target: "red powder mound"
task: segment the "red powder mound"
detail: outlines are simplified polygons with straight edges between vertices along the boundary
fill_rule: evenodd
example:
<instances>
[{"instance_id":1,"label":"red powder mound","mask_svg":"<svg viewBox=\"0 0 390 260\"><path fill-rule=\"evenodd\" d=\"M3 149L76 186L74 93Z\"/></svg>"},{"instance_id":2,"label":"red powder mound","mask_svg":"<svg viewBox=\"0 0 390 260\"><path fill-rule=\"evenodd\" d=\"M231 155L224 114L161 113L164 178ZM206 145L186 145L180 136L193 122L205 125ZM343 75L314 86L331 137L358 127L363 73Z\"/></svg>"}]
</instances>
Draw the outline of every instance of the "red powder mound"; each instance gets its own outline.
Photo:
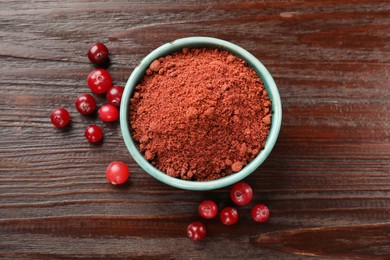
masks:
<instances>
[{"instance_id":1,"label":"red powder mound","mask_svg":"<svg viewBox=\"0 0 390 260\"><path fill-rule=\"evenodd\" d=\"M239 171L256 156L263 147L270 128L271 118L270 107L271 103L267 93L261 81L255 71L247 65L245 61L225 51L206 48L202 49L186 49L158 59L152 62L144 77L136 87L134 95L131 99L130 116L130 126L132 135L144 157L156 167L170 176L187 180L204 181L216 179Z\"/></svg>"}]
</instances>

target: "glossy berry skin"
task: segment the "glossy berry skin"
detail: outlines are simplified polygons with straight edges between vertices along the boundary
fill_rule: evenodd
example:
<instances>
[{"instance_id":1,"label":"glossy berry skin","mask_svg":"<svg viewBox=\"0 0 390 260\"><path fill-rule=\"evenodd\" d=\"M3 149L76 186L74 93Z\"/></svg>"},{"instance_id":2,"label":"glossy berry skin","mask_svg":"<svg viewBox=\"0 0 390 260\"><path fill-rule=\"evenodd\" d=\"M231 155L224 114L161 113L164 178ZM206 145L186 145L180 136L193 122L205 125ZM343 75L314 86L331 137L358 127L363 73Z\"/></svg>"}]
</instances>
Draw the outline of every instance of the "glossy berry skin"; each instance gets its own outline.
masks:
<instances>
[{"instance_id":1,"label":"glossy berry skin","mask_svg":"<svg viewBox=\"0 0 390 260\"><path fill-rule=\"evenodd\" d=\"M266 222L269 217L270 213L268 207L262 204L257 204L252 208L251 213L252 218L257 222Z\"/></svg>"},{"instance_id":2,"label":"glossy berry skin","mask_svg":"<svg viewBox=\"0 0 390 260\"><path fill-rule=\"evenodd\" d=\"M98 126L94 125L89 125L85 131L85 136L90 143L96 143L102 140L103 134L103 133L102 129Z\"/></svg>"},{"instance_id":3,"label":"glossy berry skin","mask_svg":"<svg viewBox=\"0 0 390 260\"><path fill-rule=\"evenodd\" d=\"M70 116L68 111L64 108L58 108L51 111L50 118L53 125L59 128L62 128L69 124L70 118Z\"/></svg>"},{"instance_id":4,"label":"glossy berry skin","mask_svg":"<svg viewBox=\"0 0 390 260\"><path fill-rule=\"evenodd\" d=\"M111 76L108 71L107 71L103 69L96 69L91 72L88 76L87 81L88 85L92 92L93 92L97 94L103 94L107 92L112 86L112 80Z\"/></svg>"},{"instance_id":5,"label":"glossy berry skin","mask_svg":"<svg viewBox=\"0 0 390 260\"><path fill-rule=\"evenodd\" d=\"M128 179L130 174L128 166L125 163L117 161L113 161L115 162L110 163L106 170L106 177L108 181L112 184L116 185L125 183Z\"/></svg>"},{"instance_id":6,"label":"glossy berry skin","mask_svg":"<svg viewBox=\"0 0 390 260\"><path fill-rule=\"evenodd\" d=\"M251 187L247 183L243 182L239 182L232 186L231 190L230 191L230 197L234 204L235 203L237 205L242 206L246 205L250 203L253 197L253 191Z\"/></svg>"},{"instance_id":7,"label":"glossy berry skin","mask_svg":"<svg viewBox=\"0 0 390 260\"><path fill-rule=\"evenodd\" d=\"M188 226L187 230L187 234L190 239L194 241L198 241L203 240L206 236L206 228L203 223L196 221L195 221Z\"/></svg>"},{"instance_id":8,"label":"glossy berry skin","mask_svg":"<svg viewBox=\"0 0 390 260\"><path fill-rule=\"evenodd\" d=\"M121 101L124 89L124 87L120 86L112 86L114 87L110 88L106 94L107 102L118 107L120 106Z\"/></svg>"},{"instance_id":9,"label":"glossy berry skin","mask_svg":"<svg viewBox=\"0 0 390 260\"><path fill-rule=\"evenodd\" d=\"M119 112L117 108L113 105L109 104L105 104L100 108L98 112L99 116L103 122L111 122L116 121L119 117Z\"/></svg>"},{"instance_id":10,"label":"glossy berry skin","mask_svg":"<svg viewBox=\"0 0 390 260\"><path fill-rule=\"evenodd\" d=\"M206 200L202 202L199 205L198 209L200 216L206 219L211 219L215 217L216 216L218 212L218 208L215 202L214 202L210 200Z\"/></svg>"},{"instance_id":11,"label":"glossy berry skin","mask_svg":"<svg viewBox=\"0 0 390 260\"><path fill-rule=\"evenodd\" d=\"M238 217L238 213L236 209L232 207L227 207L223 209L220 214L220 219L223 224L227 225L231 225L235 224L238 220L239 216Z\"/></svg>"},{"instance_id":12,"label":"glossy berry skin","mask_svg":"<svg viewBox=\"0 0 390 260\"><path fill-rule=\"evenodd\" d=\"M94 112L96 108L96 101L94 97L89 94L82 94L77 97L75 104L78 111L79 112L84 115L88 115Z\"/></svg>"},{"instance_id":13,"label":"glossy berry skin","mask_svg":"<svg viewBox=\"0 0 390 260\"><path fill-rule=\"evenodd\" d=\"M103 63L107 60L109 54L109 50L108 49L103 43L97 42L89 46L87 54L90 61L95 64L98 65L102 64Z\"/></svg>"}]
</instances>

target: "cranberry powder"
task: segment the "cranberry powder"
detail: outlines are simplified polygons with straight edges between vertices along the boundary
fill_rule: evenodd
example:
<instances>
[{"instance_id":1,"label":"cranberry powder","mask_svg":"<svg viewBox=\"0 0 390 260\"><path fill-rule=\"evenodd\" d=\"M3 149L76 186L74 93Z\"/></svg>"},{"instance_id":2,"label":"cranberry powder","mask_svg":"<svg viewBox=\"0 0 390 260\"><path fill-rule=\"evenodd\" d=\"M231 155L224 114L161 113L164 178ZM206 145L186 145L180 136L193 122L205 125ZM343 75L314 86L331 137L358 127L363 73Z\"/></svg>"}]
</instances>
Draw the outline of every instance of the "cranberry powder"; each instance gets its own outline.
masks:
<instances>
[{"instance_id":1,"label":"cranberry powder","mask_svg":"<svg viewBox=\"0 0 390 260\"><path fill-rule=\"evenodd\" d=\"M248 163L263 149L271 125L271 102L261 80L253 69L247 65L245 61L223 50L201 48L189 49L185 48L180 51L158 59L152 62L144 77L136 87L134 94L130 101L130 126L132 135L144 157L156 167L170 176L187 180L204 181L217 179L241 170Z\"/></svg>"}]
</instances>

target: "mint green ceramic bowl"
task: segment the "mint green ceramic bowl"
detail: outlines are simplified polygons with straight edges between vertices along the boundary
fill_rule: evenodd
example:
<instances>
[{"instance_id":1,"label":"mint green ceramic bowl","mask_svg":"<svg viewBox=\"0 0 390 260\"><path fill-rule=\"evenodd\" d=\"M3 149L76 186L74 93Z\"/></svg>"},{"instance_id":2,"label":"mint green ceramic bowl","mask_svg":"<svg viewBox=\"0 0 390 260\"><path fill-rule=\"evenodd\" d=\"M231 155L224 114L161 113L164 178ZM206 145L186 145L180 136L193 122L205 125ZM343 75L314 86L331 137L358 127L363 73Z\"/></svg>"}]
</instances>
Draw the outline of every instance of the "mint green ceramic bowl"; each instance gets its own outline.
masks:
<instances>
[{"instance_id":1,"label":"mint green ceramic bowl","mask_svg":"<svg viewBox=\"0 0 390 260\"><path fill-rule=\"evenodd\" d=\"M282 110L280 96L276 85L271 75L262 63L246 50L232 43L219 39L207 37L190 37L180 39L164 44L147 55L135 69L129 78L124 91L121 103L120 116L120 122L122 134L126 145L130 153L136 162L149 174L160 181L171 186L183 189L192 190L209 190L216 189L231 185L245 178L257 169L264 161L268 156L273 148L277 139L281 125L282 115ZM183 180L171 177L156 168L143 157L132 138L129 123L130 98L132 97L135 87L142 78L150 63L156 59L180 50L185 47L190 48L200 47L217 48L225 50L245 60L257 73L263 82L265 87L272 102L272 119L270 132L265 144L264 149L247 165L240 171L231 175L216 180L203 182Z\"/></svg>"}]
</instances>

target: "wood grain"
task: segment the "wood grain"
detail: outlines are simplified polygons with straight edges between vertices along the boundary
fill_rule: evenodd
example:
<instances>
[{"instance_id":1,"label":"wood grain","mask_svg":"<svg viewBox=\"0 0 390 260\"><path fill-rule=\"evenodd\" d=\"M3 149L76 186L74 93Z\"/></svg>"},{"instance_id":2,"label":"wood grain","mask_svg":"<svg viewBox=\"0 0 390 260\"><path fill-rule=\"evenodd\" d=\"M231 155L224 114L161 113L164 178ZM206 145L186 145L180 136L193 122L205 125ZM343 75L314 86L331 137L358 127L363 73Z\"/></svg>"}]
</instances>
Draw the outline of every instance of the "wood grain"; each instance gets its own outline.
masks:
<instances>
[{"instance_id":1,"label":"wood grain","mask_svg":"<svg viewBox=\"0 0 390 260\"><path fill-rule=\"evenodd\" d=\"M390 3L386 1L366 0L282 1L126 1L12 1L0 2L0 156L0 259L226 259L300 259L308 257L344 259L390 259ZM128 153L122 139L118 123L110 124L100 123L96 116L84 117L77 113L73 102L79 93L89 93L85 78L93 68L86 56L86 48L92 42L101 41L107 44L111 52L110 70L116 84L124 85L135 66L154 48L177 38L196 35L211 36L231 41L243 47L260 59L273 75L280 91L283 105L283 125L276 147L265 163L246 180L256 191L251 205L239 208L240 220L236 226L224 227L217 219L205 221L209 236L198 244L187 239L185 230L189 223L199 219L196 210L199 202L207 198L216 200L220 208L229 205L228 188L207 192L194 192L175 189L160 183L141 170ZM132 173L129 183L120 187L114 187L105 182L105 168L113 159L129 163ZM71 126L63 130L53 129L49 119L50 110L60 106L68 107L72 118ZM89 145L83 135L86 126L95 122L103 127L105 134L103 144ZM255 224L250 217L250 209L256 203L266 203L272 212L268 223ZM105 102L103 96L97 96L99 106Z\"/></svg>"},{"instance_id":2,"label":"wood grain","mask_svg":"<svg viewBox=\"0 0 390 260\"><path fill-rule=\"evenodd\" d=\"M388 244L390 237L390 225L361 225L357 226L331 227L294 230L290 230L278 232L267 233L260 236L257 241L261 246L278 248L283 247L283 251L291 252L305 255L314 256L320 255L352 258L359 259L382 259L388 256L390 248ZM366 239L367 236L371 239Z\"/></svg>"}]
</instances>

